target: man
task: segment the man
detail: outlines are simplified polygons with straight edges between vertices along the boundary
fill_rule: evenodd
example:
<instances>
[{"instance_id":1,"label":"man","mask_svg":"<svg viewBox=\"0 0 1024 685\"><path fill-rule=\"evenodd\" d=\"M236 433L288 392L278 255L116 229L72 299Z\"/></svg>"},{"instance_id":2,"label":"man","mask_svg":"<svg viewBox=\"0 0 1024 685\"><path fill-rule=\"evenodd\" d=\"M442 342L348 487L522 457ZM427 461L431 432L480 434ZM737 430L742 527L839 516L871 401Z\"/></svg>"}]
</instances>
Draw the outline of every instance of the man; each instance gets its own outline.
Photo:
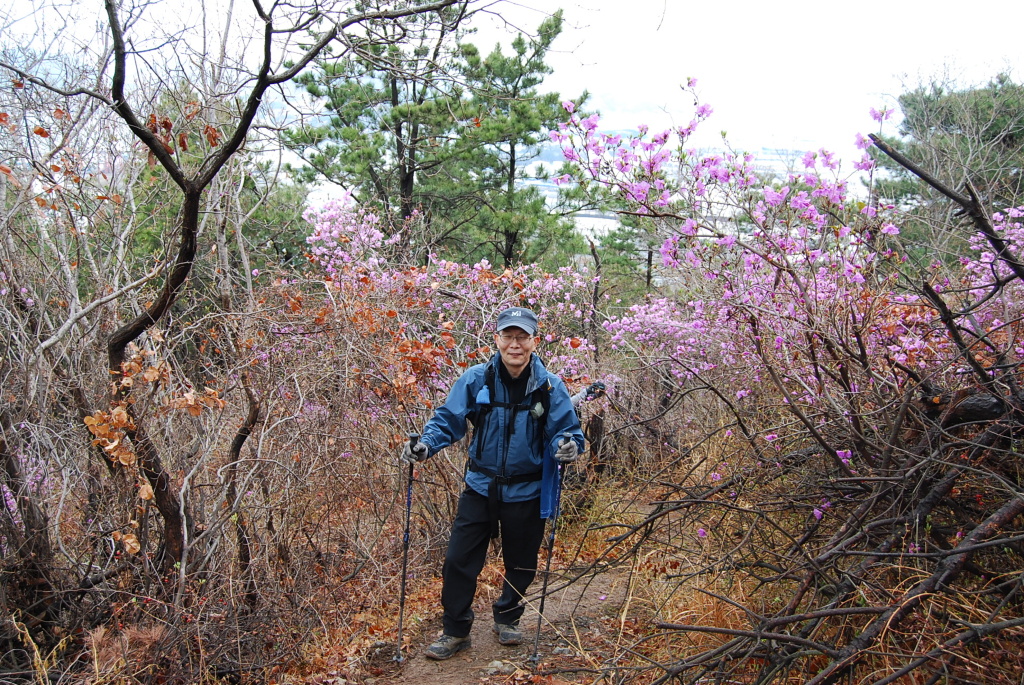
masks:
<instances>
[{"instance_id":1,"label":"man","mask_svg":"<svg viewBox=\"0 0 1024 685\"><path fill-rule=\"evenodd\" d=\"M517 645L523 640L518 623L525 609L521 600L536 574L538 555L544 532L541 503L543 463L547 453L550 476L552 459L565 464L576 460L584 444L580 424L564 383L546 369L534 351L539 343L537 316L527 308L513 307L499 313L494 340L499 352L487 362L470 368L455 382L444 405L439 408L425 426L418 444L405 446L402 456L406 461L421 461L463 438L470 423L475 427L469 447L470 458L442 572L443 635L426 649L425 656L438 660L448 659L471 645L469 636L474 617L472 604L490 539L500 534L505 572L502 594L493 605L493 629L502 645Z\"/></svg>"}]
</instances>

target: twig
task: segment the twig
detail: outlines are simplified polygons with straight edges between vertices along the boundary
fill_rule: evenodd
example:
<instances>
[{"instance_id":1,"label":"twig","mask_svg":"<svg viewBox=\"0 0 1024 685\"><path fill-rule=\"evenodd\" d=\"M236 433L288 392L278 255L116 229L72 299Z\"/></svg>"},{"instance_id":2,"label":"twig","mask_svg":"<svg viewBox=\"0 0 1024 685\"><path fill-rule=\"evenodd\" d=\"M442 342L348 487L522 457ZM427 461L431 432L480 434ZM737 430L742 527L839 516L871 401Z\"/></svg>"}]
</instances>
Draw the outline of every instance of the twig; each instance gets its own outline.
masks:
<instances>
[{"instance_id":1,"label":"twig","mask_svg":"<svg viewBox=\"0 0 1024 685\"><path fill-rule=\"evenodd\" d=\"M814 641L783 633L779 633L759 631L752 631L706 626L666 623L656 623L656 627L663 629L730 635L753 638L759 640L771 640L801 645L835 658L839 657L839 651L833 648Z\"/></svg>"}]
</instances>

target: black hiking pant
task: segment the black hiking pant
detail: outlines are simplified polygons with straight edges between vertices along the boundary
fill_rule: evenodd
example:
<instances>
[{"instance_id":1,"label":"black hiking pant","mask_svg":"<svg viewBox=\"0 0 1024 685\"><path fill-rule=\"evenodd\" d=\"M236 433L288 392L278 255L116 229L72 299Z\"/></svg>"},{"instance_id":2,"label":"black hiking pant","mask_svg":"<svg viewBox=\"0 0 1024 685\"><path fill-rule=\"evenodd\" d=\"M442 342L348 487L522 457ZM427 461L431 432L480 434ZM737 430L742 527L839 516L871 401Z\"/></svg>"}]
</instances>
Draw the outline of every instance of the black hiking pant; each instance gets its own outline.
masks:
<instances>
[{"instance_id":1,"label":"black hiking pant","mask_svg":"<svg viewBox=\"0 0 1024 685\"><path fill-rule=\"evenodd\" d=\"M461 494L442 572L443 582L441 601L444 610L443 621L444 634L464 638L469 635L474 618L472 607L479 575L484 565L491 532L487 498L467 487ZM494 622L504 624L516 624L526 609L521 600L536 574L539 549L543 539L545 520L540 518L540 499L536 498L525 502L501 502L498 506L505 577L501 596L493 605Z\"/></svg>"}]
</instances>

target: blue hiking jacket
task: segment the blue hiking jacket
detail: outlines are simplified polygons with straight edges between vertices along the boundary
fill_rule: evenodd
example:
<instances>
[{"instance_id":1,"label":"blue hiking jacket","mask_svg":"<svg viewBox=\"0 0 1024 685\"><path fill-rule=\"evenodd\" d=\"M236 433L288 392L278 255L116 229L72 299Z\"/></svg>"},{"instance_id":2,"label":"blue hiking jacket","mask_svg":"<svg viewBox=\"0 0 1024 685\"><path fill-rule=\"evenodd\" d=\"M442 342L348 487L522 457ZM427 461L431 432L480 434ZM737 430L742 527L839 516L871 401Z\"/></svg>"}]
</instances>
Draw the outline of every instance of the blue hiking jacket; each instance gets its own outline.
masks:
<instances>
[{"instance_id":1,"label":"blue hiking jacket","mask_svg":"<svg viewBox=\"0 0 1024 685\"><path fill-rule=\"evenodd\" d=\"M569 432L581 453L585 444L579 421L565 385L558 376L547 371L537 354L533 354L530 363L530 376L521 410L515 412L510 408L494 407L488 411L475 429L468 449L471 460L486 471L508 477L545 471L546 477L543 482L542 517L551 516L553 504L557 502L557 466L553 456L564 432ZM509 402L509 397L500 375L500 356L496 353L488 362L470 367L454 384L445 402L423 428L421 440L427 447L430 456L463 438L468 430L468 418L478 407L476 399L485 383L485 373L488 363L494 366L494 402ZM527 501L542 495L542 480L501 485L502 501L513 502ZM543 384L549 385L549 406L545 417L535 421L529 410L534 402L534 392ZM482 496L487 496L492 477L483 472L467 469L465 480L467 485ZM541 427L540 421L544 421L544 444L540 446L537 432ZM514 412L515 426L509 426Z\"/></svg>"}]
</instances>

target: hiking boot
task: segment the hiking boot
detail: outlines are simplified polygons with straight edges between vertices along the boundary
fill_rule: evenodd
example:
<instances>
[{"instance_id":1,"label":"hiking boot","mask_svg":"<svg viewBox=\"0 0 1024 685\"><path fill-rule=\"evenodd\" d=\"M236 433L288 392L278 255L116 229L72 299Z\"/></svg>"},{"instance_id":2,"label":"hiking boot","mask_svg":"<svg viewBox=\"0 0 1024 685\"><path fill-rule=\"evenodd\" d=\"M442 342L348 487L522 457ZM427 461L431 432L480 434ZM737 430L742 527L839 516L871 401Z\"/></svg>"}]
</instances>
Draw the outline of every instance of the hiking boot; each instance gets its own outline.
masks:
<instances>
[{"instance_id":1,"label":"hiking boot","mask_svg":"<svg viewBox=\"0 0 1024 685\"><path fill-rule=\"evenodd\" d=\"M424 653L426 657L435 660L445 660L450 658L459 652L471 646L471 641L469 637L456 637L448 635L443 635L427 648Z\"/></svg>"},{"instance_id":2,"label":"hiking boot","mask_svg":"<svg viewBox=\"0 0 1024 685\"><path fill-rule=\"evenodd\" d=\"M509 646L522 644L523 636L517 624L504 624L495 622L493 627L493 631L498 637L498 643Z\"/></svg>"}]
</instances>

